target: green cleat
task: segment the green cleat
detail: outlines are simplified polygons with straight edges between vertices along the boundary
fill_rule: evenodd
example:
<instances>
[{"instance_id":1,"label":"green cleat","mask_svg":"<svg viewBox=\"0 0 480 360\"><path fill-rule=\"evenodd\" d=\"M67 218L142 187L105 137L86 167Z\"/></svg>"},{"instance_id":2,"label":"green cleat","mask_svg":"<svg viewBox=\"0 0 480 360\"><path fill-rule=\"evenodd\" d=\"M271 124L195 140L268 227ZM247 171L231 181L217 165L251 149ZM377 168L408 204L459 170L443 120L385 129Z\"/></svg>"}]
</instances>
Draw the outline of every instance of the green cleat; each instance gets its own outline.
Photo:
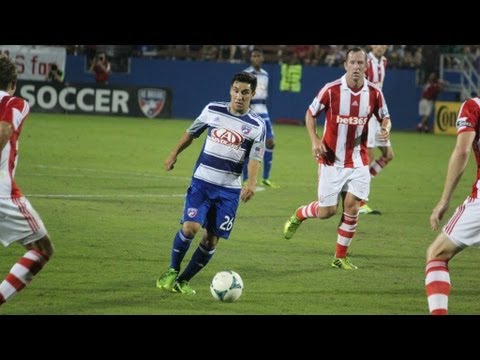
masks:
<instances>
[{"instance_id":1,"label":"green cleat","mask_svg":"<svg viewBox=\"0 0 480 360\"><path fill-rule=\"evenodd\" d=\"M296 214L293 214L290 218L284 225L283 233L286 240L287 239L291 239L295 233L302 222L297 218Z\"/></svg>"},{"instance_id":2,"label":"green cleat","mask_svg":"<svg viewBox=\"0 0 480 360\"><path fill-rule=\"evenodd\" d=\"M332 267L337 268L348 270L357 269L359 268L353 264L348 257L344 257L346 258L334 258L334 259L331 265Z\"/></svg>"},{"instance_id":3,"label":"green cleat","mask_svg":"<svg viewBox=\"0 0 480 360\"><path fill-rule=\"evenodd\" d=\"M158 278L156 283L156 287L166 291L173 291L173 286L178 275L178 271L172 268L171 268L163 274Z\"/></svg>"},{"instance_id":4,"label":"green cleat","mask_svg":"<svg viewBox=\"0 0 480 360\"><path fill-rule=\"evenodd\" d=\"M172 292L190 295L192 295L196 294L196 291L190 287L190 286L188 282L189 281L183 280L180 282L176 282L172 289Z\"/></svg>"},{"instance_id":5,"label":"green cleat","mask_svg":"<svg viewBox=\"0 0 480 360\"><path fill-rule=\"evenodd\" d=\"M280 188L280 186L272 182L268 179L262 179L261 184L261 185L271 188Z\"/></svg>"},{"instance_id":6,"label":"green cleat","mask_svg":"<svg viewBox=\"0 0 480 360\"><path fill-rule=\"evenodd\" d=\"M377 215L381 215L381 213L380 211L371 209L367 204L366 204L359 208L359 214L366 214Z\"/></svg>"}]
</instances>

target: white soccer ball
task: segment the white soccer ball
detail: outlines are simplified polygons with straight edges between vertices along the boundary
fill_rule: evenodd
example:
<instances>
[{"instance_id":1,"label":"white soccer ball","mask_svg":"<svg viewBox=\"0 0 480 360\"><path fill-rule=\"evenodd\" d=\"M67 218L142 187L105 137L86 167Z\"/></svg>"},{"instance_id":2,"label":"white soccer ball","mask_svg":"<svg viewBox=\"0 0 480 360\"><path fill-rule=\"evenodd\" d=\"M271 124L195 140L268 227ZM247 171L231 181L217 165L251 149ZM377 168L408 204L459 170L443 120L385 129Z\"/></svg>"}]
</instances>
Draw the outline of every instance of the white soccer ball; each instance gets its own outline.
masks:
<instances>
[{"instance_id":1,"label":"white soccer ball","mask_svg":"<svg viewBox=\"0 0 480 360\"><path fill-rule=\"evenodd\" d=\"M225 302L233 302L239 299L242 293L243 289L243 281L239 274L234 271L228 270L217 272L217 274L214 277L210 286L210 290L213 297L217 300Z\"/></svg>"}]
</instances>

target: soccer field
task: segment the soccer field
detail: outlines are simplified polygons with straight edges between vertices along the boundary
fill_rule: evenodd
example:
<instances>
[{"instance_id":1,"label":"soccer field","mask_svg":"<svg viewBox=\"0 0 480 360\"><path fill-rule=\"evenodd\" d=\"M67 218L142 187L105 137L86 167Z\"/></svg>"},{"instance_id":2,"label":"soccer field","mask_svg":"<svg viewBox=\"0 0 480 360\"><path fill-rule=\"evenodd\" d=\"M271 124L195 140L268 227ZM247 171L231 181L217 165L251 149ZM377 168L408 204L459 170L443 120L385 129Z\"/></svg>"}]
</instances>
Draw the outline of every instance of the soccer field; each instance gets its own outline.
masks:
<instances>
[{"instance_id":1,"label":"soccer field","mask_svg":"<svg viewBox=\"0 0 480 360\"><path fill-rule=\"evenodd\" d=\"M285 240L282 235L283 224L298 206L316 199L317 166L311 156L309 139L305 127L275 125L276 145L271 179L282 187L257 192L253 200L240 206L230 240L220 240L216 253L209 265L190 282L198 295L188 296L163 292L155 287L156 278L168 268L173 237L179 228L184 195L205 134L181 154L173 171L167 173L162 166L164 160L191 121L69 115L31 114L25 123L19 146L19 161L16 176L17 183L42 217L54 243L56 252L50 262L28 287L0 309L0 314L269 314L428 314L424 283L425 250L436 235L429 227L429 216L441 193L449 157L456 137L400 132L393 127L392 140L396 157L378 177L372 180L369 206L383 211L382 215L361 215L355 237L350 248L350 256L359 269L355 271L344 271L330 267L335 249L337 226L341 213L327 220L309 220L301 226L293 239ZM449 314L480 314L478 250L467 249L450 262L452 286ZM236 303L223 303L213 300L208 286L215 273L224 269L233 269L241 275L245 285L242 297ZM475 175L474 159L470 159L469 165L453 199L447 219L468 194ZM25 250L16 244L0 251L0 278L4 277ZM185 267L200 239L197 235L184 261Z\"/></svg>"}]
</instances>

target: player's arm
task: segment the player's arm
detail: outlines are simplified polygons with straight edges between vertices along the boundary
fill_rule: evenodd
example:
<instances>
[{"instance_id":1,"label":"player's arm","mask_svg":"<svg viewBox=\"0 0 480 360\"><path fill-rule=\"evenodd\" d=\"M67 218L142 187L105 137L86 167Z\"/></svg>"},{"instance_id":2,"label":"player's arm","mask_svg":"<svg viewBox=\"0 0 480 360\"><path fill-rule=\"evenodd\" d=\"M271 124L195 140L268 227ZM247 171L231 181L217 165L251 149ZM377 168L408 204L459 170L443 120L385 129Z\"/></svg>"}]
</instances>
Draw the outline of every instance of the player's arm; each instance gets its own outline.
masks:
<instances>
[{"instance_id":1,"label":"player's arm","mask_svg":"<svg viewBox=\"0 0 480 360\"><path fill-rule=\"evenodd\" d=\"M317 133L317 120L308 108L305 117L305 121L307 130L312 144L312 152L313 156L317 159L325 155L327 151L326 147L322 140Z\"/></svg>"},{"instance_id":2,"label":"player's arm","mask_svg":"<svg viewBox=\"0 0 480 360\"><path fill-rule=\"evenodd\" d=\"M8 122L4 120L0 120L0 150L1 152L7 143L8 143L13 132L13 128L11 124Z\"/></svg>"},{"instance_id":3,"label":"player's arm","mask_svg":"<svg viewBox=\"0 0 480 360\"><path fill-rule=\"evenodd\" d=\"M242 201L246 202L250 200L254 196L256 187L258 173L259 173L261 161L256 159L250 158L248 165L248 179L246 185L242 189L240 197Z\"/></svg>"},{"instance_id":4,"label":"player's arm","mask_svg":"<svg viewBox=\"0 0 480 360\"><path fill-rule=\"evenodd\" d=\"M389 117L384 117L382 120L380 129L378 133L378 138L381 140L388 140L390 136L390 133L392 125L391 121Z\"/></svg>"},{"instance_id":5,"label":"player's arm","mask_svg":"<svg viewBox=\"0 0 480 360\"><path fill-rule=\"evenodd\" d=\"M167 157L164 163L165 169L167 171L169 171L173 169L175 164L177 160L177 156L192 143L195 137L191 134L189 132L185 132L187 133L184 133L175 147L170 153Z\"/></svg>"},{"instance_id":6,"label":"player's arm","mask_svg":"<svg viewBox=\"0 0 480 360\"><path fill-rule=\"evenodd\" d=\"M435 208L434 208L430 217L430 223L433 230L437 229L440 221L447 210L453 193L461 178L467 165L471 149L472 143L475 137L475 131L465 131L458 134L456 144L449 161L447 173L443 192L441 197Z\"/></svg>"}]
</instances>

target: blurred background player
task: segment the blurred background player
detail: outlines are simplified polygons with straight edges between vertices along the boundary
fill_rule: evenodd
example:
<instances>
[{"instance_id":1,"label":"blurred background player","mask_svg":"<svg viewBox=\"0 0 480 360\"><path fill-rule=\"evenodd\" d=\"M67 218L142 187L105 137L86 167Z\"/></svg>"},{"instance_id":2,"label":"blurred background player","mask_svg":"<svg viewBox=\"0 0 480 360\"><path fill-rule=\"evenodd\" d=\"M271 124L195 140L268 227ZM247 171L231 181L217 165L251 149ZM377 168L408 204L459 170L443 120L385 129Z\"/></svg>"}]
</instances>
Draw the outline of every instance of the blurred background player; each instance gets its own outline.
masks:
<instances>
[{"instance_id":1,"label":"blurred background player","mask_svg":"<svg viewBox=\"0 0 480 360\"><path fill-rule=\"evenodd\" d=\"M378 134L380 130L380 124L374 114L368 125L368 138L367 143L370 165L370 174L373 179L393 158L394 155L390 140L383 140L378 139ZM375 84L382 90L384 80L386 74L387 60L384 55L389 45L371 45L372 50L367 54L368 60L366 75L367 79ZM363 200L360 205L359 214L381 214L380 211L371 209ZM378 148L381 152L379 159L375 159L375 148Z\"/></svg>"},{"instance_id":2,"label":"blurred background player","mask_svg":"<svg viewBox=\"0 0 480 360\"><path fill-rule=\"evenodd\" d=\"M265 148L265 125L263 120L250 109L250 102L255 93L257 78L250 73L244 72L233 75L230 86L230 102L211 102L205 107L200 115L187 130L164 162L165 170L172 170L177 160L177 156L205 131L207 131L205 142L196 164L190 185L186 195L181 228L174 237L171 255L170 268L158 278L156 286L162 290L186 294L195 294L188 281L206 266L213 256L220 237L227 240L234 225L239 199L247 203L255 194L257 178ZM201 241L184 271L179 275L181 263L193 239L201 227L206 228ZM250 176L242 189L241 177L243 165L248 154L249 160L248 168Z\"/></svg>"},{"instance_id":3,"label":"blurred background player","mask_svg":"<svg viewBox=\"0 0 480 360\"><path fill-rule=\"evenodd\" d=\"M312 146L312 154L318 163L318 177L317 200L305 205L300 206L284 225L283 233L286 239L291 239L302 222L310 218L328 219L337 213L339 194L342 198L343 213L337 231L337 241L335 255L331 267L348 270L357 269L346 254L356 231L360 201L367 198L370 190L369 158L366 148L368 122L373 114L382 121L379 136L383 140L389 140L391 124L387 106L380 89L365 79L365 71L367 64L367 54L362 48L354 47L347 51L344 66L346 73L341 78L327 84L322 88L309 106L305 116L306 125ZM322 111L326 111L323 137L317 134L317 118Z\"/></svg>"},{"instance_id":4,"label":"blurred background player","mask_svg":"<svg viewBox=\"0 0 480 360\"><path fill-rule=\"evenodd\" d=\"M257 86L256 93L251 102L251 109L264 119L266 127L266 147L263 162L263 177L261 184L267 187L273 188L277 188L280 186L270 181L270 175L273 158L273 150L275 145L274 138L274 132L266 104L268 96L268 88L269 76L268 72L261 68L264 61L263 51L260 49L254 48L251 53L251 66L245 69L244 71L251 73L257 77ZM244 163L243 174L243 180L248 179L248 160Z\"/></svg>"},{"instance_id":5,"label":"blurred background player","mask_svg":"<svg viewBox=\"0 0 480 360\"><path fill-rule=\"evenodd\" d=\"M39 215L24 196L14 180L15 169L18 158L18 140L25 120L29 113L29 104L24 100L14 96L17 77L16 66L7 56L0 56L0 175L0 242L6 247L15 242L23 246L28 251L13 265L9 273L0 285L0 306L23 289L44 266L53 254L53 246L50 240L45 227Z\"/></svg>"},{"instance_id":6,"label":"blurred background player","mask_svg":"<svg viewBox=\"0 0 480 360\"><path fill-rule=\"evenodd\" d=\"M421 98L419 102L419 109L420 121L417 127L417 131L426 133L430 132L429 119L433 111L434 107L434 103L437 97L444 88L449 82L439 79L437 73L433 72L429 74L427 82L424 86L421 94Z\"/></svg>"},{"instance_id":7,"label":"blurred background player","mask_svg":"<svg viewBox=\"0 0 480 360\"><path fill-rule=\"evenodd\" d=\"M477 165L476 178L471 191L463 203L459 206L428 249L427 254L425 273L425 284L429 310L431 315L446 315L448 310L448 303L451 286L448 263L455 255L467 247L480 247L480 196L479 192L480 184L480 151L479 147L480 129L480 98L476 97L465 101L462 105L456 122L457 134L457 140L449 161L443 192L440 199L430 215L430 223L433 230L437 230L439 223L448 209L453 194L467 166L471 150L473 148Z\"/></svg>"}]
</instances>

